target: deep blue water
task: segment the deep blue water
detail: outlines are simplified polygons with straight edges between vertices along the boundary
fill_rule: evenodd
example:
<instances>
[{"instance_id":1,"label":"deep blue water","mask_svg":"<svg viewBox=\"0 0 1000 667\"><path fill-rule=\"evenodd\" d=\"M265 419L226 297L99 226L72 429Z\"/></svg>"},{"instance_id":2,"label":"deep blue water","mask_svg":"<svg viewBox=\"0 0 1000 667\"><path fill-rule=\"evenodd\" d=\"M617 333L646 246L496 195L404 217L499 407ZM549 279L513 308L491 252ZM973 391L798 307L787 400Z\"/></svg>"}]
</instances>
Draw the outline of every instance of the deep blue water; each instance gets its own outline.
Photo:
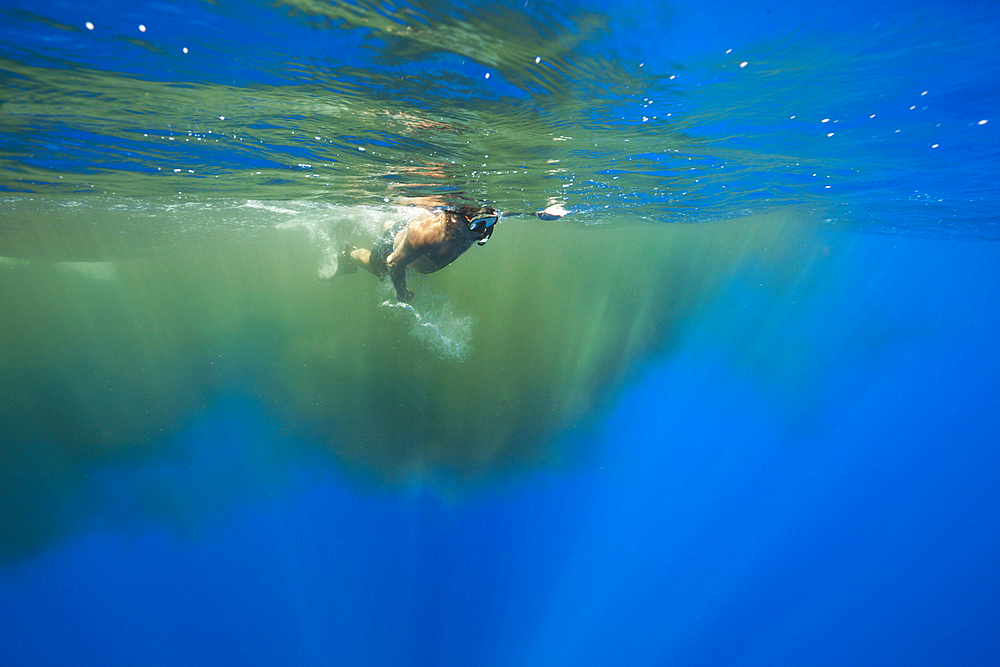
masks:
<instances>
[{"instance_id":1,"label":"deep blue water","mask_svg":"<svg viewBox=\"0 0 1000 667\"><path fill-rule=\"evenodd\" d=\"M404 484L365 485L321 455L257 396L254 379L219 384L143 457L106 452L54 502L38 501L34 489L61 490L58 481L4 496L5 525L18 526L44 516L73 519L26 550L5 547L0 573L0 664L542 665L1000 665L1000 392L1000 246L996 245L1000 58L993 51L1000 12L989 3L739 7L714 3L622 3L505 5L494 22L521 17L541 35L588 34L548 79L457 46L426 54L379 36L377 18L408 8L427 23L486 12L475 4L370 6L356 25L323 22L312 6L172 3L4 6L0 42L5 88L18 89L28 67L95 71L145 82L208 86L164 125L203 136L217 95L267 99L260 150L226 147L187 154L131 141L125 120L97 127L93 108L70 120L3 112L3 189L13 197L87 197L87 180L154 208L179 182L141 179L169 161L222 177L222 198L381 202L395 191L378 175L360 186L337 166L316 175L337 186L328 196L304 180L238 180L249 170L290 170L299 160L378 170L349 143L383 141L387 164L405 152L434 163L440 152L457 158L456 172L403 182L405 195L469 193L526 204L562 196L584 225L622 225L624 218L698 222L792 209L829 260L795 265L805 276L775 280L769 263L744 262L619 386L611 387L597 426L565 437L587 441L569 462L503 473L472 490L442 492L431 471ZM302 122L300 100L266 86L304 87L324 61L338 70L317 84L339 96L381 100L464 124L456 91L475 79L471 102L538 107L529 132L586 133L602 147L559 154L569 176L524 168L544 183L520 195L509 165L455 186L465 150L445 139L412 138L405 130L332 121L331 143L354 151L339 161L282 133ZM684 120L682 128L632 135L648 95L652 86ZM72 108L66 97L110 94L116 87L96 76L71 93L35 72L53 106ZM598 100L593 72L638 61L657 72L649 78L612 79ZM731 47L772 63L751 83L724 83L754 65L723 57ZM823 119L830 108L835 138L874 114L878 121L840 147L830 147ZM709 174L701 183L670 161L674 146ZM207 182L182 181L183 197L212 202ZM659 153L605 146L613 136L631 136ZM450 71L455 89L421 92L420 84ZM74 501L100 487L102 502L74 514ZM211 54L215 67L176 56L182 47ZM509 146L519 160L536 150L522 135ZM134 115L160 133L156 111L136 108ZM545 101L576 90L583 99L560 107ZM832 195L811 181L814 171L834 184ZM94 45L79 40L102 29L112 36ZM816 115L812 130L787 116ZM417 83L392 90L387 82L409 77ZM670 72L695 79L673 89ZM152 15L170 36L154 39ZM484 131L472 143L503 142ZM898 129L914 141L890 145ZM122 95L133 102L156 87ZM489 250L503 253L501 232Z\"/></svg>"},{"instance_id":2,"label":"deep blue water","mask_svg":"<svg viewBox=\"0 0 1000 667\"><path fill-rule=\"evenodd\" d=\"M998 423L996 337L997 252L994 245L868 236L853 265L841 266L856 288L849 303L823 298L782 320L782 328L827 327L830 344L846 348L800 432L790 429L784 403L691 340L675 359L645 369L601 428L599 454L574 470L539 475L510 488L451 503L420 487L389 494L356 494L335 474L309 475L275 498L228 507L191 535L153 524L122 532L97 526L3 570L3 643L7 664L106 664L113 662L232 664L991 664L996 660L998 508ZM252 433L273 427L246 402L234 399L209 410L180 435L196 446L227 452ZM876 305L892 310L912 331L873 358L851 357L856 344L837 340L843 322ZM240 462L223 454L223 461L197 463L201 470L173 471L177 487L211 483L213 468Z\"/></svg>"}]
</instances>

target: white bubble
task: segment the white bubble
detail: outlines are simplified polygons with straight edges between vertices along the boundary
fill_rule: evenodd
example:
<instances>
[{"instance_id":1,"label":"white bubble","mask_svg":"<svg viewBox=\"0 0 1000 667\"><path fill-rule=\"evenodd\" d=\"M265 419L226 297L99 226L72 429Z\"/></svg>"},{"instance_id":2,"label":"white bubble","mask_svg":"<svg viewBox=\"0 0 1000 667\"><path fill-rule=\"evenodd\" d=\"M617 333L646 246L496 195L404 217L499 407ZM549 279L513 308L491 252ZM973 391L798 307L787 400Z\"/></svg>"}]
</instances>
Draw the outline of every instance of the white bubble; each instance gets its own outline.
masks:
<instances>
[{"instance_id":1,"label":"white bubble","mask_svg":"<svg viewBox=\"0 0 1000 667\"><path fill-rule=\"evenodd\" d=\"M189 52L188 48L183 46L182 51L184 54L188 54Z\"/></svg>"},{"instance_id":2,"label":"white bubble","mask_svg":"<svg viewBox=\"0 0 1000 667\"><path fill-rule=\"evenodd\" d=\"M748 64L748 62L746 61L740 63L740 68L745 68Z\"/></svg>"},{"instance_id":3,"label":"white bubble","mask_svg":"<svg viewBox=\"0 0 1000 667\"><path fill-rule=\"evenodd\" d=\"M146 27L143 25L141 23L138 27L141 33L146 31Z\"/></svg>"},{"instance_id":4,"label":"white bubble","mask_svg":"<svg viewBox=\"0 0 1000 667\"><path fill-rule=\"evenodd\" d=\"M978 121L978 125L983 125L987 124L988 120L987 119L983 119L983 120Z\"/></svg>"},{"instance_id":5,"label":"white bubble","mask_svg":"<svg viewBox=\"0 0 1000 667\"><path fill-rule=\"evenodd\" d=\"M485 75L485 78L488 79L490 78L490 73L487 72Z\"/></svg>"},{"instance_id":6,"label":"white bubble","mask_svg":"<svg viewBox=\"0 0 1000 667\"><path fill-rule=\"evenodd\" d=\"M225 118L225 117L220 115L219 118L219 120L223 120L224 122Z\"/></svg>"},{"instance_id":7,"label":"white bubble","mask_svg":"<svg viewBox=\"0 0 1000 667\"><path fill-rule=\"evenodd\" d=\"M85 23L85 27L89 30L94 30L94 25L92 22L88 21Z\"/></svg>"},{"instance_id":8,"label":"white bubble","mask_svg":"<svg viewBox=\"0 0 1000 667\"><path fill-rule=\"evenodd\" d=\"M536 56L535 61L536 64L541 62L541 60L540 56Z\"/></svg>"}]
</instances>

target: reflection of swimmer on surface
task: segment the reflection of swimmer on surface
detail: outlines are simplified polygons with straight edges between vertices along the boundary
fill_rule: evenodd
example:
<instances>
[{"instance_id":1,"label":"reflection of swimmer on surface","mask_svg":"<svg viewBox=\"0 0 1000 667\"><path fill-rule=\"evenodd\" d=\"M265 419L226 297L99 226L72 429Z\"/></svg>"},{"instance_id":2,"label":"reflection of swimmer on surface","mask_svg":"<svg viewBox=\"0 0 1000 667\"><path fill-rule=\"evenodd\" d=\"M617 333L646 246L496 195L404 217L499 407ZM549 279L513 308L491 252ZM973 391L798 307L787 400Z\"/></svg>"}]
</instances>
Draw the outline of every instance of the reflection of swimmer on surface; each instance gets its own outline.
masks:
<instances>
[{"instance_id":1,"label":"reflection of swimmer on surface","mask_svg":"<svg viewBox=\"0 0 1000 667\"><path fill-rule=\"evenodd\" d=\"M432 273L450 264L475 243L482 246L490 239L501 214L491 207L465 207L431 210L420 214L410 220L387 224L380 239L371 250L347 246L341 254L334 277L356 271L359 266L381 279L388 273L392 280L399 300L407 303L414 294L406 287L405 272L407 265L422 274Z\"/></svg>"}]
</instances>

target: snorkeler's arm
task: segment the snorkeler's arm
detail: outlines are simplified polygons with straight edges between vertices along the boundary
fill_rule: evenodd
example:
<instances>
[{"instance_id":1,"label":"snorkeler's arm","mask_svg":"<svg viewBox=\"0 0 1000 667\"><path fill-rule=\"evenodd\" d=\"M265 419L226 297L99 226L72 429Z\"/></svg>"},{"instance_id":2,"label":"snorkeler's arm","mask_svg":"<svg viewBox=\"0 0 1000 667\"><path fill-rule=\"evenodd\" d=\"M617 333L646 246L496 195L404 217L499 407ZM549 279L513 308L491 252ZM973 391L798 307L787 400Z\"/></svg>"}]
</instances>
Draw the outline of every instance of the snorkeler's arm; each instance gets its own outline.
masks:
<instances>
[{"instance_id":1,"label":"snorkeler's arm","mask_svg":"<svg viewBox=\"0 0 1000 667\"><path fill-rule=\"evenodd\" d=\"M387 259L390 274L397 293L397 299L407 303L414 294L406 286L405 270L408 265L419 260L431 266L416 267L422 273L432 272L448 264L469 246L459 249L452 257L446 249L443 253L446 257L442 260L442 249L450 247L450 242L454 241L453 235L449 234L448 219L443 213L427 213L411 219L403 236Z\"/></svg>"},{"instance_id":2,"label":"snorkeler's arm","mask_svg":"<svg viewBox=\"0 0 1000 667\"><path fill-rule=\"evenodd\" d=\"M406 267L414 258L412 255L412 249L405 238L395 250L391 253L387 259L388 270L396 291L398 300L402 302L407 302L412 298L413 294L406 286Z\"/></svg>"},{"instance_id":3,"label":"snorkeler's arm","mask_svg":"<svg viewBox=\"0 0 1000 667\"><path fill-rule=\"evenodd\" d=\"M397 299L402 302L408 302L413 296L413 292L406 287L405 280L405 265L399 264L394 265L390 265L390 275L397 294Z\"/></svg>"}]
</instances>

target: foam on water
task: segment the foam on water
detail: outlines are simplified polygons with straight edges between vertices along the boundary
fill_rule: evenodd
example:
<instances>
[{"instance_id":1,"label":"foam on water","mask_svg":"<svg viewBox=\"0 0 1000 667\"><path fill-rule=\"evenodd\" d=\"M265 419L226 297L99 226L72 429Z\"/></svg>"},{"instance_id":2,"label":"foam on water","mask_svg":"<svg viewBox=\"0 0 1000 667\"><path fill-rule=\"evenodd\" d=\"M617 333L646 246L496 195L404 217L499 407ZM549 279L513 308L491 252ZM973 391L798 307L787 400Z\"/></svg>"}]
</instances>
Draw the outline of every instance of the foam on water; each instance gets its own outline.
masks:
<instances>
[{"instance_id":1,"label":"foam on water","mask_svg":"<svg viewBox=\"0 0 1000 667\"><path fill-rule=\"evenodd\" d=\"M281 215L292 214L294 218L275 224L276 229L299 229L305 231L322 256L316 273L320 280L331 280L336 273L342 248L346 242L361 247L370 247L389 225L401 219L408 219L422 210L414 207L389 206L383 207L359 206L346 207L312 202L299 203L297 211L287 207L291 202L272 203L250 200L244 206L264 210Z\"/></svg>"},{"instance_id":2,"label":"foam on water","mask_svg":"<svg viewBox=\"0 0 1000 667\"><path fill-rule=\"evenodd\" d=\"M65 262L56 264L58 268L64 271L76 274L98 282L105 282L114 280L117 276L117 268L113 262Z\"/></svg>"}]
</instances>

